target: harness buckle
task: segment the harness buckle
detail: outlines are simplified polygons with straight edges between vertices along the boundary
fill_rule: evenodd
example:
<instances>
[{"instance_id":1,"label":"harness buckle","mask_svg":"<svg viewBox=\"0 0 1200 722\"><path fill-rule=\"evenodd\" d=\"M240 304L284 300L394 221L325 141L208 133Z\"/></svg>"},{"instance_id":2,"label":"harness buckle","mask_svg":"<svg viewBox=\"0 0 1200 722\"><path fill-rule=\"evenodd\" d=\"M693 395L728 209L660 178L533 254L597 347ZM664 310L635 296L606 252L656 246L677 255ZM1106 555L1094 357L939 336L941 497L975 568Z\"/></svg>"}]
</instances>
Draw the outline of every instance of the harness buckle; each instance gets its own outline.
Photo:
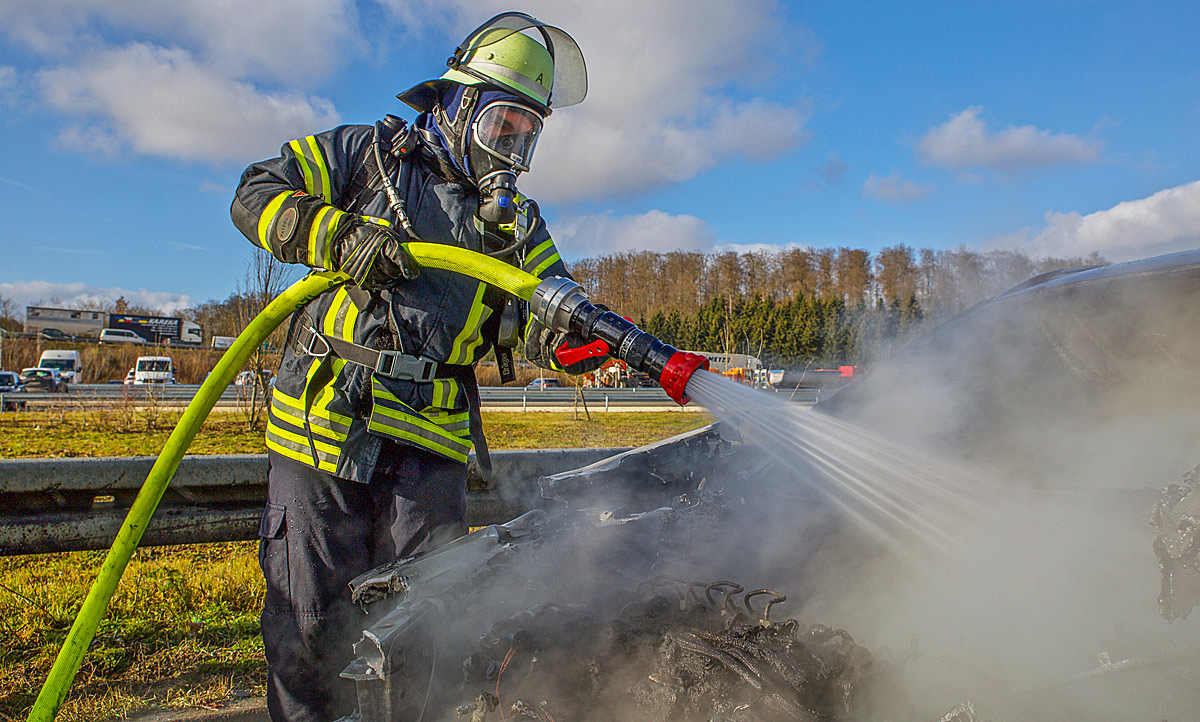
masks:
<instances>
[{"instance_id":1,"label":"harness buckle","mask_svg":"<svg viewBox=\"0 0 1200 722\"><path fill-rule=\"evenodd\" d=\"M300 352L307 356L322 359L329 355L332 349L327 340L320 334L306 326L302 326L301 331L310 333L307 341L301 341L300 336L297 337L296 342ZM324 351L318 353L313 350L313 346L318 339L324 347Z\"/></svg>"},{"instance_id":2,"label":"harness buckle","mask_svg":"<svg viewBox=\"0 0 1200 722\"><path fill-rule=\"evenodd\" d=\"M430 359L412 356L395 351L384 350L379 352L379 358L375 367L375 372L387 377L422 382L430 382L434 380L438 369L438 363Z\"/></svg>"}]
</instances>

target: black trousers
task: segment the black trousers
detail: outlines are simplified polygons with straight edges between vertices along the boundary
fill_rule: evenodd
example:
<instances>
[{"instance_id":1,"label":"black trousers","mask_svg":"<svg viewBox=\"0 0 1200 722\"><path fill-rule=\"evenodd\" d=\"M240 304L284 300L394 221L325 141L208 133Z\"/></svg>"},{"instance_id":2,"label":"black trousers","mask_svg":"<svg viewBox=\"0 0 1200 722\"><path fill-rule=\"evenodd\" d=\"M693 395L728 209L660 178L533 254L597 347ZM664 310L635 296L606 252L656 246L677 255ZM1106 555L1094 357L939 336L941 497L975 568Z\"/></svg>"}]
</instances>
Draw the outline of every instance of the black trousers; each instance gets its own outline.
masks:
<instances>
[{"instance_id":1,"label":"black trousers","mask_svg":"<svg viewBox=\"0 0 1200 722\"><path fill-rule=\"evenodd\" d=\"M340 479L269 451L268 502L261 522L259 560L268 587L261 622L268 669L268 706L272 722L329 722L354 711L354 685L338 676L352 657L352 646L359 638L366 615L350 601L348 582L367 570L454 539L464 533L466 465L415 448L389 442L385 444L370 483L363 484Z\"/></svg>"}]
</instances>

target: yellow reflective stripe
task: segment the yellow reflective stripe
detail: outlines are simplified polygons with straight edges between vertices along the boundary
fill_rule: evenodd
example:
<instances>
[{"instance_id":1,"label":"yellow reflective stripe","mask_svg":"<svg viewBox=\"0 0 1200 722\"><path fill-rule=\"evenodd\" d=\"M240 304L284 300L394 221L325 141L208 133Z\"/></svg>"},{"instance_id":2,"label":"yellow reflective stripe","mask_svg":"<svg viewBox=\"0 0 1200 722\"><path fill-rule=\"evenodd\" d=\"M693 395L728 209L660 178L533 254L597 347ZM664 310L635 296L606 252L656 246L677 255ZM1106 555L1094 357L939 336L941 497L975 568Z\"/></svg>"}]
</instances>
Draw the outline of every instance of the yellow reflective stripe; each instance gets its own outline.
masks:
<instances>
[{"instance_id":1,"label":"yellow reflective stripe","mask_svg":"<svg viewBox=\"0 0 1200 722\"><path fill-rule=\"evenodd\" d=\"M296 449L294 445L268 435L266 442L267 447L285 456L294 460L305 464L306 466L313 467L313 460L311 454L304 453ZM318 469L331 473L335 473L337 468L336 463L330 462L318 457Z\"/></svg>"},{"instance_id":2,"label":"yellow reflective stripe","mask_svg":"<svg viewBox=\"0 0 1200 722\"><path fill-rule=\"evenodd\" d=\"M461 457L464 462L470 449L470 442L443 428L438 424L416 413L406 404L389 392L376 380L372 378L372 393L374 404L368 427L377 432L405 439L455 458Z\"/></svg>"},{"instance_id":3,"label":"yellow reflective stripe","mask_svg":"<svg viewBox=\"0 0 1200 722\"><path fill-rule=\"evenodd\" d=\"M554 245L552 239L548 239L537 246L526 254L526 258L530 259L531 261L537 259L538 256L550 248Z\"/></svg>"},{"instance_id":4,"label":"yellow reflective stripe","mask_svg":"<svg viewBox=\"0 0 1200 722\"><path fill-rule=\"evenodd\" d=\"M451 409L457 406L458 393L461 387L456 379L437 379L433 380L432 406L444 409Z\"/></svg>"},{"instance_id":5,"label":"yellow reflective stripe","mask_svg":"<svg viewBox=\"0 0 1200 722\"><path fill-rule=\"evenodd\" d=\"M289 145L304 177L306 190L311 195L322 198L325 203L331 203L332 199L328 168L314 135L306 138L290 141Z\"/></svg>"},{"instance_id":6,"label":"yellow reflective stripe","mask_svg":"<svg viewBox=\"0 0 1200 722\"><path fill-rule=\"evenodd\" d=\"M375 422L374 415L368 425L370 430L400 439L403 439L457 461L466 463L470 447L463 444L453 443L450 439L445 437L448 445L422 435L413 433L403 428L399 428L386 423Z\"/></svg>"},{"instance_id":7,"label":"yellow reflective stripe","mask_svg":"<svg viewBox=\"0 0 1200 722\"><path fill-rule=\"evenodd\" d=\"M331 206L324 206L317 213L310 226L308 238L308 265L329 270L332 259L330 251L332 238L336 233L341 217L346 214Z\"/></svg>"},{"instance_id":8,"label":"yellow reflective stripe","mask_svg":"<svg viewBox=\"0 0 1200 722\"><path fill-rule=\"evenodd\" d=\"M268 229L275 216L278 212L285 199L295 191L289 191L282 192L273 198L264 209L259 218L258 227L258 238L263 248L273 251L268 241Z\"/></svg>"},{"instance_id":9,"label":"yellow reflective stripe","mask_svg":"<svg viewBox=\"0 0 1200 722\"><path fill-rule=\"evenodd\" d=\"M352 418L329 410L323 407L318 407L316 403L310 413L325 420L336 423L340 428L344 428L347 432L352 422ZM302 400L293 398L285 394L276 388L273 393L273 401L279 401L303 415L304 405ZM314 362L310 367L308 375L309 379L317 366Z\"/></svg>"},{"instance_id":10,"label":"yellow reflective stripe","mask_svg":"<svg viewBox=\"0 0 1200 722\"><path fill-rule=\"evenodd\" d=\"M313 461L310 454L303 453L288 446L278 441L272 437L268 428L268 434L266 438L266 446L270 449L275 451L287 457L311 467L313 466Z\"/></svg>"},{"instance_id":11,"label":"yellow reflective stripe","mask_svg":"<svg viewBox=\"0 0 1200 722\"><path fill-rule=\"evenodd\" d=\"M391 226L391 222L387 219L375 217L364 215L360 215L360 218L364 221L373 223L384 226L389 227Z\"/></svg>"},{"instance_id":12,"label":"yellow reflective stripe","mask_svg":"<svg viewBox=\"0 0 1200 722\"><path fill-rule=\"evenodd\" d=\"M541 274L554 263L562 257L556 252L537 266L531 273L535 276L541 277Z\"/></svg>"},{"instance_id":13,"label":"yellow reflective stripe","mask_svg":"<svg viewBox=\"0 0 1200 722\"><path fill-rule=\"evenodd\" d=\"M312 158L317 166L320 176L320 193L314 193L314 195L320 195L326 203L332 203L332 192L330 180L329 170L315 136L310 135L305 139L312 154Z\"/></svg>"},{"instance_id":14,"label":"yellow reflective stripe","mask_svg":"<svg viewBox=\"0 0 1200 722\"><path fill-rule=\"evenodd\" d=\"M292 140L288 144L291 149L304 177L306 191L312 195L319 195L314 189L314 174L305 150L306 146L302 145L300 140Z\"/></svg>"},{"instance_id":15,"label":"yellow reflective stripe","mask_svg":"<svg viewBox=\"0 0 1200 722\"><path fill-rule=\"evenodd\" d=\"M280 438L300 445L303 450L307 451L309 447L309 439L304 435L281 427L268 420L268 433L273 432ZM313 439L319 458L324 456L335 462L340 455L340 448L321 439Z\"/></svg>"},{"instance_id":16,"label":"yellow reflective stripe","mask_svg":"<svg viewBox=\"0 0 1200 722\"><path fill-rule=\"evenodd\" d=\"M313 458L308 446L308 439L293 440L295 435L285 432L268 421L266 436L266 445L271 449L287 457L305 464L309 467L313 467ZM317 468L324 471L335 472L337 467L337 455L330 456L328 453L318 450L317 454L318 462Z\"/></svg>"},{"instance_id":17,"label":"yellow reflective stripe","mask_svg":"<svg viewBox=\"0 0 1200 722\"><path fill-rule=\"evenodd\" d=\"M460 437L469 435L469 412L448 412L430 407L423 410L422 414L432 422L436 424L446 431Z\"/></svg>"},{"instance_id":18,"label":"yellow reflective stripe","mask_svg":"<svg viewBox=\"0 0 1200 722\"><path fill-rule=\"evenodd\" d=\"M425 432L422 436L432 440L445 439L462 445L462 441L449 434L441 426L430 421L417 414L393 408L378 402L374 407L372 416L381 415L400 422L418 433Z\"/></svg>"},{"instance_id":19,"label":"yellow reflective stripe","mask_svg":"<svg viewBox=\"0 0 1200 722\"><path fill-rule=\"evenodd\" d=\"M315 408L309 418L312 430L337 442L345 441L348 437L348 428L341 429L326 420L321 418ZM305 429L305 419L302 412L298 413L283 406L277 399L272 399L271 416L285 421L301 429Z\"/></svg>"},{"instance_id":20,"label":"yellow reflective stripe","mask_svg":"<svg viewBox=\"0 0 1200 722\"><path fill-rule=\"evenodd\" d=\"M485 284L480 283L477 288L470 312L462 330L455 339L452 345L452 350L446 362L452 364L461 365L470 362L471 353L482 343L481 329L483 324L493 311L483 303L483 298L486 288Z\"/></svg>"}]
</instances>

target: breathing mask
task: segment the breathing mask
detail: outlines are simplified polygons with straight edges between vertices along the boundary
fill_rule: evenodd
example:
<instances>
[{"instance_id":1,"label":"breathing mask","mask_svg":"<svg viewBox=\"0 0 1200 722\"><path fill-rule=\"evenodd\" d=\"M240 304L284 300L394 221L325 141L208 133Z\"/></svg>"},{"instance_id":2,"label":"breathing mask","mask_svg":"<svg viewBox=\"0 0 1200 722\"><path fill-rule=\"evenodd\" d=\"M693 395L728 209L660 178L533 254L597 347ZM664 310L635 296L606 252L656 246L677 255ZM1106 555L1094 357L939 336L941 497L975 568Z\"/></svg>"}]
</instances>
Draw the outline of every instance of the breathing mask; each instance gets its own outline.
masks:
<instances>
[{"instance_id":1,"label":"breathing mask","mask_svg":"<svg viewBox=\"0 0 1200 722\"><path fill-rule=\"evenodd\" d=\"M542 118L526 107L511 101L497 100L483 107L472 124L470 131L470 142L467 160L470 173L477 180L481 199L480 216L484 221L501 224L511 223L515 218L516 209L513 200L516 189L516 175L529 169L529 165L542 124Z\"/></svg>"}]
</instances>

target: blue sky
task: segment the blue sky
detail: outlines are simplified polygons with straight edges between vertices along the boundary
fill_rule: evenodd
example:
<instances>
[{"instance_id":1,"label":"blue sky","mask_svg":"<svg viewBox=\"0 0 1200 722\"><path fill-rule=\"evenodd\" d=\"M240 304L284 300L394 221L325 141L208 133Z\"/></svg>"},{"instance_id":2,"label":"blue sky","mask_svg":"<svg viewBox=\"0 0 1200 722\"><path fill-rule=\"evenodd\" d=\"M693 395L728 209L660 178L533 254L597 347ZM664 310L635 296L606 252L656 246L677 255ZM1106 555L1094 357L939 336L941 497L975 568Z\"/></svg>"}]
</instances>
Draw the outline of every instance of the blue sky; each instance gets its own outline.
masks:
<instances>
[{"instance_id":1,"label":"blue sky","mask_svg":"<svg viewBox=\"0 0 1200 722\"><path fill-rule=\"evenodd\" d=\"M228 295L236 289L253 248L229 223L228 208L239 173L248 163L275 155L284 141L343 123L370 123L387 112L412 117L393 94L441 72L445 58L466 32L495 12L521 8L575 36L588 62L590 90L583 104L553 113L521 189L538 200L567 259L635 249L744 250L787 246L928 247L1018 248L1035 257L1100 254L1121 261L1200 246L1200 6L1193 2L867 3L784 3L771 0L535 0L516 7L487 0L271 0L192 3L136 0L0 0L0 211L6 216L0 294L22 305L39 300L126 297L167 311Z\"/></svg>"}]
</instances>

